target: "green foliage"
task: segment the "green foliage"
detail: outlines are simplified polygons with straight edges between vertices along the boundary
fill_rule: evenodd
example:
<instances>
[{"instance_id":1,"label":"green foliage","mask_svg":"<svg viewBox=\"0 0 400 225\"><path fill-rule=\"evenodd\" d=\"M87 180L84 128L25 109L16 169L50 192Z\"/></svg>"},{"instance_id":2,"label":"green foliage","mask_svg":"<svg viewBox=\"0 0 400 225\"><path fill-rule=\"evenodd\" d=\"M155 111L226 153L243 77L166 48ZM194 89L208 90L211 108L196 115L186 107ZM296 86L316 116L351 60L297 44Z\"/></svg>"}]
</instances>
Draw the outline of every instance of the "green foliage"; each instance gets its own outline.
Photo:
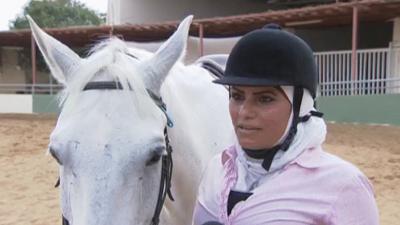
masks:
<instances>
[{"instance_id":1,"label":"green foliage","mask_svg":"<svg viewBox=\"0 0 400 225\"><path fill-rule=\"evenodd\" d=\"M14 20L10 22L10 29L20 29L29 28L29 24L26 15L30 15L40 27L52 28L57 27L77 26L82 25L99 25L104 22L105 18L104 14L97 14L95 11L88 8L83 4L73 0L42 0L44 1L31 0L25 7L22 15L17 16Z\"/></svg>"},{"instance_id":2,"label":"green foliage","mask_svg":"<svg viewBox=\"0 0 400 225\"><path fill-rule=\"evenodd\" d=\"M74 0L30 0L23 10L23 14L17 16L14 20L10 22L9 26L11 30L22 29L28 29L30 25L25 15L30 15L41 28L58 28L70 26L91 25L99 25L105 22L105 14L99 14L93 10L89 9L85 5ZM31 48L24 48L23 50L19 51L18 58L20 66L25 70L27 81L31 82ZM42 71L49 72L45 63L39 51L36 51L37 65L37 70ZM74 49L78 54L83 55L85 49Z\"/></svg>"}]
</instances>

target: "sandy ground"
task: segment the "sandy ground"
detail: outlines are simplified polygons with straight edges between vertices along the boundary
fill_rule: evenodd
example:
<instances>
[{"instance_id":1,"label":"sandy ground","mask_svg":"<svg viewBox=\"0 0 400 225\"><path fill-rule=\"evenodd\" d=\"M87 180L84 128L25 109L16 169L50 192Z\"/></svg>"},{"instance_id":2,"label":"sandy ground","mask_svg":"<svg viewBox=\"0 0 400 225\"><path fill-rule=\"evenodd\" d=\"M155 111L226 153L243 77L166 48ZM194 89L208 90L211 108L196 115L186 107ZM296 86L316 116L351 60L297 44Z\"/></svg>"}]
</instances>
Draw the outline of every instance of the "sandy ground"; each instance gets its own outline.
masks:
<instances>
[{"instance_id":1,"label":"sandy ground","mask_svg":"<svg viewBox=\"0 0 400 225\"><path fill-rule=\"evenodd\" d=\"M58 195L58 189L53 188L58 176L58 166L53 159L45 154L48 142L48 137L55 123L55 118L50 116L14 115L4 115L0 116L0 216L0 225L23 224L61 224ZM400 127L341 124L329 124L326 149L357 165L371 180L375 189L382 225L392 225L399 224L400 216Z\"/></svg>"}]
</instances>

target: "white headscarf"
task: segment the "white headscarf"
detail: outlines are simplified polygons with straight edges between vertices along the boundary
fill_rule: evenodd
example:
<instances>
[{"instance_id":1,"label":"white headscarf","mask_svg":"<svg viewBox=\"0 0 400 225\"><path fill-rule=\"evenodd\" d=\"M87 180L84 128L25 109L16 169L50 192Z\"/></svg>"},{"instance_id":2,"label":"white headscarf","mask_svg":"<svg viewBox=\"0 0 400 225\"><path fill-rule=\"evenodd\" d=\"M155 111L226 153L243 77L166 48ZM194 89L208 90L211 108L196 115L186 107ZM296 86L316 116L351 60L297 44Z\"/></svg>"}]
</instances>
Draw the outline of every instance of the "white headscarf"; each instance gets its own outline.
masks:
<instances>
[{"instance_id":1,"label":"white headscarf","mask_svg":"<svg viewBox=\"0 0 400 225\"><path fill-rule=\"evenodd\" d=\"M309 120L305 122L300 122L297 126L297 132L289 148L285 151L279 150L276 154L273 160L269 171L266 171L262 166L262 159L252 159L247 156L240 145L236 141L236 148L238 156L235 163L238 171L238 179L233 189L238 191L242 191L246 192L250 191L273 176L278 170L282 169L285 165L294 160L307 149L319 146L324 142L326 134L326 126L324 121L322 118L311 116ZM299 116L304 116L310 113L310 111L316 111L314 107L314 101L308 90L304 89L303 99L301 104ZM294 86L280 86L292 104L293 102L293 98ZM281 144L285 139L289 131L293 118L293 109L284 133L275 145Z\"/></svg>"}]
</instances>

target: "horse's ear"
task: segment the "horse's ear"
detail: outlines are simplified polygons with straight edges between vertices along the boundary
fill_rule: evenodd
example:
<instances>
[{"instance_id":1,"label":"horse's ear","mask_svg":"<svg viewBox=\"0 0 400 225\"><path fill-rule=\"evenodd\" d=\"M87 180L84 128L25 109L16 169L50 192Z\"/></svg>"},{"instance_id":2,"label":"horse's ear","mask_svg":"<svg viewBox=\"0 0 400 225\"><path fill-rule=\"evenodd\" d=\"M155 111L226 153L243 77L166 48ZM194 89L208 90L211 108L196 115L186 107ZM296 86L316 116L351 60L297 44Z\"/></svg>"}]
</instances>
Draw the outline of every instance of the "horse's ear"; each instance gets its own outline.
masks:
<instances>
[{"instance_id":1,"label":"horse's ear","mask_svg":"<svg viewBox=\"0 0 400 225\"><path fill-rule=\"evenodd\" d=\"M146 77L146 85L148 89L152 90L155 94L159 94L160 88L166 77L168 73L175 63L183 56L186 49L187 42L190 25L194 16L190 15L185 18L180 24L178 28L175 32L167 41L162 44L153 57L148 60L143 62L144 69L149 77Z\"/></svg>"},{"instance_id":2,"label":"horse's ear","mask_svg":"<svg viewBox=\"0 0 400 225\"><path fill-rule=\"evenodd\" d=\"M28 15L27 17L35 40L54 78L60 83L66 85L72 74L69 74L81 63L81 58L73 51L68 47L46 33L34 22L32 18Z\"/></svg>"}]
</instances>

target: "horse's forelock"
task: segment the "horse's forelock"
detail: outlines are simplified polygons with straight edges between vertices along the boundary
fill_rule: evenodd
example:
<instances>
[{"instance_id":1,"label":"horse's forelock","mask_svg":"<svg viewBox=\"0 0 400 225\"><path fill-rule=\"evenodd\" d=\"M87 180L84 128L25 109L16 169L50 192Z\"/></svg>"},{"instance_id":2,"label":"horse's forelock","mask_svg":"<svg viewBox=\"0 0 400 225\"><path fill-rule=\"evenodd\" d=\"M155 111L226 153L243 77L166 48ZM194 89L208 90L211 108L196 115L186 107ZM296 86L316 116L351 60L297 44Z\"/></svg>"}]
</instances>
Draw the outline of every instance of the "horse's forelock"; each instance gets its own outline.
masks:
<instances>
[{"instance_id":1,"label":"horse's forelock","mask_svg":"<svg viewBox=\"0 0 400 225\"><path fill-rule=\"evenodd\" d=\"M148 95L145 85L142 79L146 75L143 75L144 71L141 71L140 68L133 66L132 56L128 56L133 53L124 42L117 38L111 38L101 42L95 46L90 50L90 54L74 72L76 75L68 84L60 96L60 105L70 105L74 105L77 101L79 94L84 88L95 76L101 72L105 72L108 78L121 83L125 92L129 92L132 99L139 111L139 114L143 115L155 110L154 104L149 97L143 97Z\"/></svg>"}]
</instances>

